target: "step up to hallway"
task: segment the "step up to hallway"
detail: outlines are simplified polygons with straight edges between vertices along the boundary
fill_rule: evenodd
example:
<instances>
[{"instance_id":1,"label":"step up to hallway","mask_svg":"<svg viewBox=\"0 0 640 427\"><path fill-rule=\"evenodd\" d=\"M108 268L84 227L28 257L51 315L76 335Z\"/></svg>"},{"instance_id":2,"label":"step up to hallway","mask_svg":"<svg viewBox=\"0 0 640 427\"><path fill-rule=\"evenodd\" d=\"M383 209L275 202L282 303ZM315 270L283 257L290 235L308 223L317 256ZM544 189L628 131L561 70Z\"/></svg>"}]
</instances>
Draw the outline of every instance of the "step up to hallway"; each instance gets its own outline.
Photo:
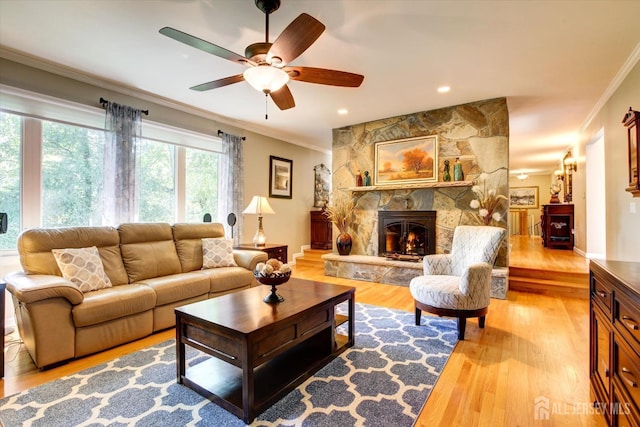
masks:
<instances>
[{"instance_id":1,"label":"step up to hallway","mask_svg":"<svg viewBox=\"0 0 640 427\"><path fill-rule=\"evenodd\" d=\"M515 267L511 266L509 269L509 289L513 290L537 293L551 295L558 295L579 298L589 298L589 274L585 273L561 271L554 271L538 269Z\"/></svg>"},{"instance_id":2,"label":"step up to hallway","mask_svg":"<svg viewBox=\"0 0 640 427\"><path fill-rule=\"evenodd\" d=\"M321 257L322 255L327 254L332 252L331 250L309 249L304 249L302 257L296 257L296 266L301 267L315 267L324 268L324 262Z\"/></svg>"}]
</instances>

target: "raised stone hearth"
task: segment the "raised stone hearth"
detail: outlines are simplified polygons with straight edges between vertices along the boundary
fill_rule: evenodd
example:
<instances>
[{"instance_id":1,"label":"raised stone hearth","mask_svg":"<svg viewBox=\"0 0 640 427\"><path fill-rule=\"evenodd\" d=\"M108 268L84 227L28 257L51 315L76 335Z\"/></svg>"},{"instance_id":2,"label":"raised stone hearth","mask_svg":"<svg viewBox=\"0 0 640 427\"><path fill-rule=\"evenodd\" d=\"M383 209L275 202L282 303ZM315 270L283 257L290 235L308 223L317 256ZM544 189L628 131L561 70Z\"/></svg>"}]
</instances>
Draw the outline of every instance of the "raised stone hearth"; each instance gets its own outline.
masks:
<instances>
[{"instance_id":1,"label":"raised stone hearth","mask_svg":"<svg viewBox=\"0 0 640 427\"><path fill-rule=\"evenodd\" d=\"M324 274L328 276L388 284L403 286L408 286L412 278L422 275L423 270L422 262L416 262L398 261L376 256L354 255L345 256L334 254L326 254L321 256L324 263ZM508 268L494 268L492 275L491 298L505 299L508 288Z\"/></svg>"}]
</instances>

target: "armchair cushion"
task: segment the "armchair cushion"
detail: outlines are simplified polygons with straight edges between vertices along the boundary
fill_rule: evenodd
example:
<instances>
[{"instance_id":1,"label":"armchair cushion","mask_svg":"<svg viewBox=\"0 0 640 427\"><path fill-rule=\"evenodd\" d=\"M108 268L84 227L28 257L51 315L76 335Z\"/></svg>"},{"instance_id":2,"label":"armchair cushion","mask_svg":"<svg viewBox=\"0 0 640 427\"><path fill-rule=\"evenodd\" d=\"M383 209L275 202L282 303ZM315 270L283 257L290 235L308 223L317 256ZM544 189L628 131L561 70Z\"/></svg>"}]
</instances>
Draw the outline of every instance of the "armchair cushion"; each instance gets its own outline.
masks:
<instances>
[{"instance_id":1,"label":"armchair cushion","mask_svg":"<svg viewBox=\"0 0 640 427\"><path fill-rule=\"evenodd\" d=\"M492 266L484 262L470 266L463 276L443 275L419 276L410 281L410 291L415 300L427 305L440 308L456 310L474 310L485 307L490 303L490 286L486 286L487 280L490 284Z\"/></svg>"}]
</instances>

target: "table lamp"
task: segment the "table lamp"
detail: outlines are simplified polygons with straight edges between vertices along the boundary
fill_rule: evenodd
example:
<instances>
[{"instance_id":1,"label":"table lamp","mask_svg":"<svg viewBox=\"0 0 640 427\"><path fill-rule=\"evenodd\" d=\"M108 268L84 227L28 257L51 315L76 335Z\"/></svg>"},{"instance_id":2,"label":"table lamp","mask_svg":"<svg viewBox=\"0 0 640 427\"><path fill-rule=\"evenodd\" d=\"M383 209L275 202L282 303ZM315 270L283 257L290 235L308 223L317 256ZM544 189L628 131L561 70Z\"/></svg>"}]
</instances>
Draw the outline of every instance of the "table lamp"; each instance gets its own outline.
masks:
<instances>
[{"instance_id":1,"label":"table lamp","mask_svg":"<svg viewBox=\"0 0 640 427\"><path fill-rule=\"evenodd\" d=\"M269 204L266 197L258 196L253 196L253 197L247 208L241 213L246 214L254 214L258 215L258 228L254 236L253 241L254 245L257 247L265 246L266 242L266 237L263 230L262 221L262 216L265 214L275 214L275 213Z\"/></svg>"}]
</instances>

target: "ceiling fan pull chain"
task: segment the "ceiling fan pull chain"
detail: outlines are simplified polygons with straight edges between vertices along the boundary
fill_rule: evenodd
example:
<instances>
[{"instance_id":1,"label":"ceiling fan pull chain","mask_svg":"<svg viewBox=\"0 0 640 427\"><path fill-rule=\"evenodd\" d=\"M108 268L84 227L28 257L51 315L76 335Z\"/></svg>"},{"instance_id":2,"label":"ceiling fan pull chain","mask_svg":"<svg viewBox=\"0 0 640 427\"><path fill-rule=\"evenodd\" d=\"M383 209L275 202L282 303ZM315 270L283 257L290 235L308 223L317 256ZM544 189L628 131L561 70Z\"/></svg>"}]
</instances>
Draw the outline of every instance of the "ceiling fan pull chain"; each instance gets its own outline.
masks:
<instances>
[{"instance_id":1,"label":"ceiling fan pull chain","mask_svg":"<svg viewBox=\"0 0 640 427\"><path fill-rule=\"evenodd\" d=\"M269 94L265 93L265 120L268 120L268 95Z\"/></svg>"}]
</instances>

